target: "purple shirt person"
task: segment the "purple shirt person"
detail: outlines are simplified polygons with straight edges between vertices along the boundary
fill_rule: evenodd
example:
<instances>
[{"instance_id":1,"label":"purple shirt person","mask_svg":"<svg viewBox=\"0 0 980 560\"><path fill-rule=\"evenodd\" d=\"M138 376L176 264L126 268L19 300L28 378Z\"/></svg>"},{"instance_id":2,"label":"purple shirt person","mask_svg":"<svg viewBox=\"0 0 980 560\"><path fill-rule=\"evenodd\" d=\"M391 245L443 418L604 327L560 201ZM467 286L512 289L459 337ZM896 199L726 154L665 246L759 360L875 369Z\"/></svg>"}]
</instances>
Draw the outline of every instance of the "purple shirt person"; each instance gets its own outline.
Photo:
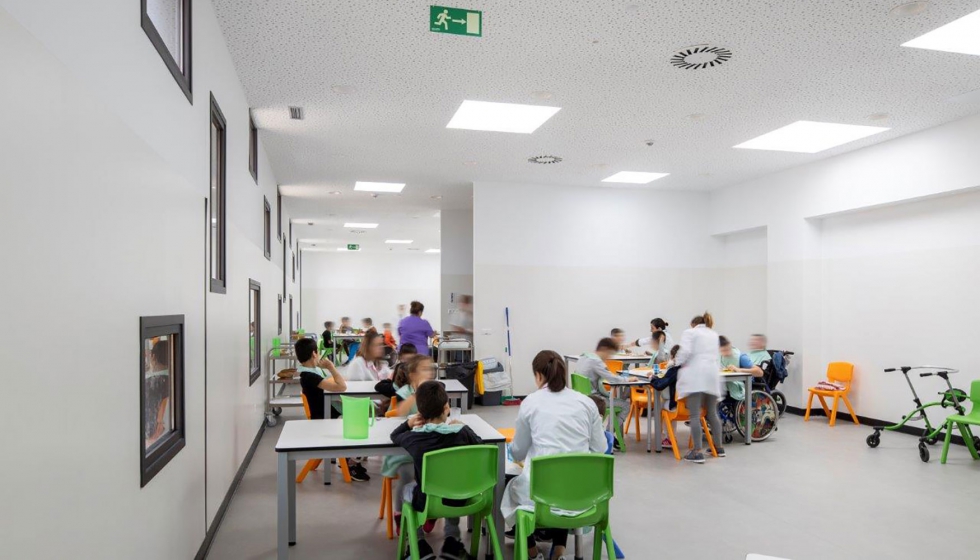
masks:
<instances>
[{"instance_id":1,"label":"purple shirt person","mask_svg":"<svg viewBox=\"0 0 980 560\"><path fill-rule=\"evenodd\" d=\"M428 341L435 333L427 320L420 318L425 307L421 302L413 301L410 306L410 315L402 319L398 325L398 330L400 346L409 343L414 344L420 354L427 354L429 346Z\"/></svg>"}]
</instances>

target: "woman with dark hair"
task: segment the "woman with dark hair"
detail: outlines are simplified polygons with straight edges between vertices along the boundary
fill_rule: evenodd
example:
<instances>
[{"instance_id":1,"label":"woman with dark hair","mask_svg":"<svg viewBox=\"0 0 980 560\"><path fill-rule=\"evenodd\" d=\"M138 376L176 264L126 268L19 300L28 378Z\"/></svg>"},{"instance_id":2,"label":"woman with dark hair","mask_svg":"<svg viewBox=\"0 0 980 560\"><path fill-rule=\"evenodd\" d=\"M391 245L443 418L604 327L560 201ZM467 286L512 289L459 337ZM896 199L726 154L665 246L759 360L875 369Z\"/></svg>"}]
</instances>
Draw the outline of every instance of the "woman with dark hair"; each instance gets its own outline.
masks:
<instances>
[{"instance_id":1,"label":"woman with dark hair","mask_svg":"<svg viewBox=\"0 0 980 560\"><path fill-rule=\"evenodd\" d=\"M424 305L416 300L410 303L410 315L404 318L399 322L398 327L399 340L402 345L407 344L413 344L417 349L420 354L429 354L429 340L435 334L429 322L421 317L424 310Z\"/></svg>"},{"instance_id":2,"label":"woman with dark hair","mask_svg":"<svg viewBox=\"0 0 980 560\"><path fill-rule=\"evenodd\" d=\"M554 351L540 351L531 363L537 389L521 403L515 426L515 434L510 449L515 462L524 462L525 468L519 476L510 481L504 494L501 509L507 525L514 525L518 506L534 506L530 496L530 462L534 457L577 452L605 453L608 444L597 407L590 398L567 387L567 373L564 359ZM568 532L562 529L546 529L553 541L552 557L560 558L566 547ZM544 560L539 552L532 536L528 542L530 559Z\"/></svg>"}]
</instances>

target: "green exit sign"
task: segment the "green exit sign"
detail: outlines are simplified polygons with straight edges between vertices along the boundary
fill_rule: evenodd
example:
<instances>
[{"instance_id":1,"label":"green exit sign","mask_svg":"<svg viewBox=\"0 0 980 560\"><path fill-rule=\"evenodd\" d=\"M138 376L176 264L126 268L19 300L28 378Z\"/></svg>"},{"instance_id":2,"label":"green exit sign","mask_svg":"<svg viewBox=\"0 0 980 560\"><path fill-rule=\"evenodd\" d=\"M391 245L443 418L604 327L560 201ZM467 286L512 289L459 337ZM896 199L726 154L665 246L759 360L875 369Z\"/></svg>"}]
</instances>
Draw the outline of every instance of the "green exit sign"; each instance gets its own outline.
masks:
<instances>
[{"instance_id":1,"label":"green exit sign","mask_svg":"<svg viewBox=\"0 0 980 560\"><path fill-rule=\"evenodd\" d=\"M431 32L473 36L482 38L482 12L478 11L440 6L430 6L430 14L429 23Z\"/></svg>"},{"instance_id":2,"label":"green exit sign","mask_svg":"<svg viewBox=\"0 0 980 560\"><path fill-rule=\"evenodd\" d=\"M360 248L358 244L348 244L347 246L347 250L350 251L359 251Z\"/></svg>"}]
</instances>

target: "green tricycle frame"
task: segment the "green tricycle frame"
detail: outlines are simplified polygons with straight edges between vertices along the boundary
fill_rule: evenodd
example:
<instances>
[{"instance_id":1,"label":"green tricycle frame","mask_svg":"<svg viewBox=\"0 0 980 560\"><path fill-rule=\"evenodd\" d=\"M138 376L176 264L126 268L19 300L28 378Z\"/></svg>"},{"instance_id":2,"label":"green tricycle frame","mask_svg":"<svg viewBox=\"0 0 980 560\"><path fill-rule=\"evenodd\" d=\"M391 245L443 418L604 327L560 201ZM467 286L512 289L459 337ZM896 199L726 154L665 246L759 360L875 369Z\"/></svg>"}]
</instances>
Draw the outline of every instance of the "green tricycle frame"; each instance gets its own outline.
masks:
<instances>
[{"instance_id":1,"label":"green tricycle frame","mask_svg":"<svg viewBox=\"0 0 980 560\"><path fill-rule=\"evenodd\" d=\"M880 443L880 435L883 430L896 431L902 429L908 422L922 418L926 424L919 439L918 447L920 459L924 462L928 462L930 457L928 445L933 445L940 440L945 423L941 423L934 427L929 420L926 409L934 407L953 408L961 415L966 414L962 403L968 400L968 396L964 391L954 388L949 379L949 374L958 373L959 369L936 366L905 366L884 369L886 373L901 371L911 390L916 408L909 413L903 416L902 421L896 424L885 426L873 426L873 433L867 437L866 442L869 447L876 448ZM942 398L937 401L923 404L920 399L909 377L909 373L914 370L928 370L917 374L922 378L933 376L941 377L946 383L948 389L939 393ZM974 436L967 426L967 434L973 439L975 446L980 446L980 436Z\"/></svg>"}]
</instances>

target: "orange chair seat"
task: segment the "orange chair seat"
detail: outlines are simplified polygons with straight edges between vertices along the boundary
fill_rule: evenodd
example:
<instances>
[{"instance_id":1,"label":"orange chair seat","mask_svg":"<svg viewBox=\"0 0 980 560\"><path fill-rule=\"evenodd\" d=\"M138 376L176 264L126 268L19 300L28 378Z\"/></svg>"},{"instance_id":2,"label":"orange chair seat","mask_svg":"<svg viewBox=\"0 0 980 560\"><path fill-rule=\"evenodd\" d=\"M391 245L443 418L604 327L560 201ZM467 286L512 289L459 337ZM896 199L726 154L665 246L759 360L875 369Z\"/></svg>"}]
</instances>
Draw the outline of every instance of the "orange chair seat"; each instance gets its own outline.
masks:
<instances>
[{"instance_id":1,"label":"orange chair seat","mask_svg":"<svg viewBox=\"0 0 980 560\"><path fill-rule=\"evenodd\" d=\"M809 395L804 420L808 422L811 412L813 398L817 397L824 412L829 419L829 426L833 427L835 424L840 401L843 401L856 425L860 424L852 405L848 397L854 372L853 364L845 362L833 362L827 365L827 379L831 382L843 383L846 388L839 390L831 390L812 387L808 389ZM833 398L832 410L823 397Z\"/></svg>"},{"instance_id":2,"label":"orange chair seat","mask_svg":"<svg viewBox=\"0 0 980 560\"><path fill-rule=\"evenodd\" d=\"M512 442L514 437L515 432L515 428L502 428L497 430L499 433L505 437L505 441L508 443Z\"/></svg>"}]
</instances>

